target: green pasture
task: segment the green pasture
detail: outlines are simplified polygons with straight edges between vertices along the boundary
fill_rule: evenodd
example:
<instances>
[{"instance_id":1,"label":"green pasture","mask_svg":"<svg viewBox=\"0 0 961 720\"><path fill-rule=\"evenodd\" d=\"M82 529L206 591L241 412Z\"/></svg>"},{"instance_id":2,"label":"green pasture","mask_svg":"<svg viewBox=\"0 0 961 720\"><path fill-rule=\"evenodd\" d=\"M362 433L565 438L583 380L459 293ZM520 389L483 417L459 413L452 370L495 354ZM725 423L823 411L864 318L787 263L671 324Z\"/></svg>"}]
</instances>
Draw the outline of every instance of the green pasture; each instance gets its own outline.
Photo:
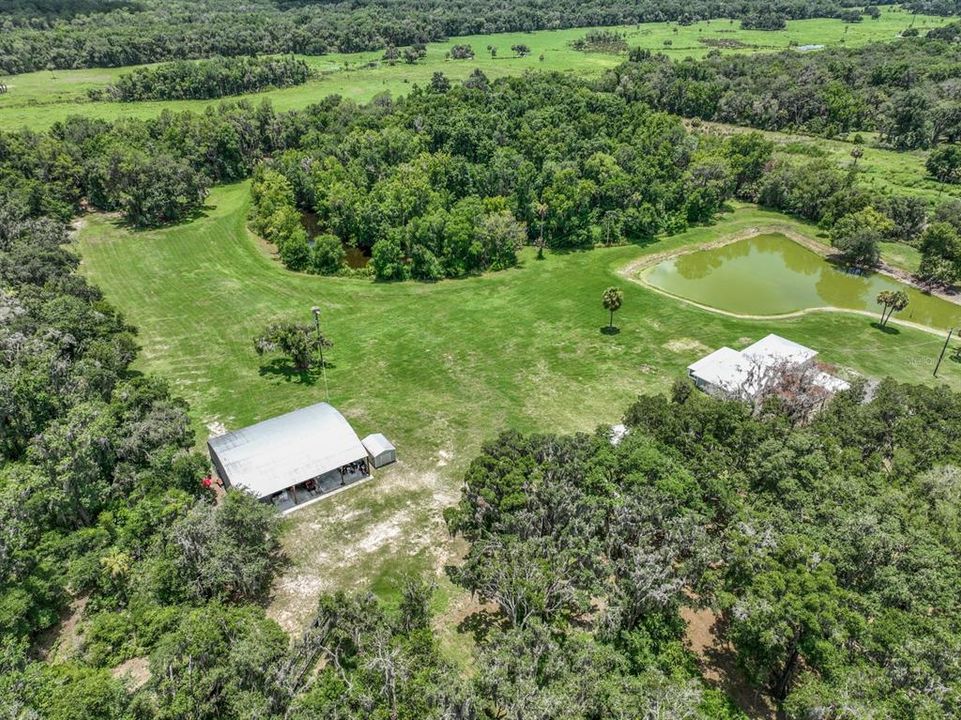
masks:
<instances>
[{"instance_id":1,"label":"green pasture","mask_svg":"<svg viewBox=\"0 0 961 720\"><path fill-rule=\"evenodd\" d=\"M331 400L362 433L381 431L397 444L400 461L370 482L293 514L285 542L292 561L277 584L271 611L289 630L299 626L320 590L369 584L389 595L399 574L409 569L440 571L458 552L443 527L440 511L456 499L464 469L481 444L504 429L551 432L587 431L614 421L637 393L665 391L690 362L720 345L739 347L772 331L820 350L823 359L855 373L914 382L932 382L931 372L942 342L940 336L903 327L891 335L876 330L865 316L823 312L782 321L749 321L715 314L665 296L625 277L625 267L646 255L774 224L813 236L814 229L776 214L745 206L723 216L718 223L642 247L630 246L548 256L540 262L527 250L518 269L450 282L389 284L290 273L245 228L249 186L244 183L214 189L205 216L190 223L158 231L133 232L112 217L94 214L83 219L77 242L84 272L138 329L143 351L136 368L168 379L178 395L189 399L200 442L215 422L233 429L325 398L321 378L301 375L254 352L253 338L267 322L280 318L310 320L310 306L320 305L324 332L333 340L328 373ZM618 334L602 333L608 318L600 303L601 292L612 284L624 289L624 306L615 318ZM946 360L940 381L961 390L961 366ZM453 616L466 600L447 585L442 596Z\"/></svg>"},{"instance_id":2,"label":"green pasture","mask_svg":"<svg viewBox=\"0 0 961 720\"><path fill-rule=\"evenodd\" d=\"M415 84L426 85L435 71L442 71L452 79L461 80L477 67L491 77L520 74L528 70L548 70L596 75L623 61L624 55L576 52L569 43L585 34L586 29L466 36L428 45L427 57L416 65L398 64L394 66L381 62L382 51L303 58L319 72L316 77L304 85L243 96L253 100L269 99L279 111L302 108L334 93L365 102L380 93L404 94ZM721 48L721 52L754 52L773 51L806 44L857 46L895 38L900 31L912 24L923 30L951 21L947 17L913 16L897 7L882 7L880 18L849 25L835 19L792 20L785 31L774 32L741 30L738 21L722 20L705 21L684 27L671 23L655 23L612 28L626 33L629 44L663 52L675 58L704 56L716 43L739 45L735 48ZM86 91L105 86L130 68L44 71L7 77L8 93L0 96L0 130L26 126L38 130L76 114L111 120L120 117L152 117L164 110L199 110L220 100L119 103L89 102ZM469 43L477 54L473 60L446 60L445 53L456 43ZM532 51L528 57L513 57L510 46L520 43L528 45ZM486 47L497 47L497 58L492 58Z\"/></svg>"},{"instance_id":3,"label":"green pasture","mask_svg":"<svg viewBox=\"0 0 961 720\"><path fill-rule=\"evenodd\" d=\"M925 166L928 151L898 151L876 146L876 137L869 133L862 133L864 155L855 163L851 155L854 133L842 140L772 131L759 131L752 128L722 123L693 120L684 120L687 127L697 134L726 136L733 133L759 132L774 143L776 157L784 159L795 158L799 163L815 157L830 158L840 169L854 169L861 185L876 195L912 195L924 198L932 207L951 198L961 198L961 186L941 183L927 173ZM906 262L919 261L919 256L908 254L904 256ZM914 262L912 271L918 266Z\"/></svg>"}]
</instances>

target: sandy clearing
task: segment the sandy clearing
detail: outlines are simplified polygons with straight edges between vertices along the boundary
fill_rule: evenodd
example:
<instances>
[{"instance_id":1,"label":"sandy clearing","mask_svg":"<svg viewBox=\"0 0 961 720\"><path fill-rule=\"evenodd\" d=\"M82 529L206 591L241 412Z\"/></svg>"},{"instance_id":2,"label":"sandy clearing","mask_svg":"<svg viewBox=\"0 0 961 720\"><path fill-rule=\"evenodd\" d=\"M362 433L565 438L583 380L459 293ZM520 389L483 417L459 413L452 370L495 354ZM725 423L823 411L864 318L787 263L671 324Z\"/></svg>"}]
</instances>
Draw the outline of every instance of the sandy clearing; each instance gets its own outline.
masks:
<instances>
[{"instance_id":1,"label":"sandy clearing","mask_svg":"<svg viewBox=\"0 0 961 720\"><path fill-rule=\"evenodd\" d=\"M141 687L148 682L150 678L149 661L148 657L134 657L124 662L110 670L112 677L123 680L130 691L135 690Z\"/></svg>"},{"instance_id":2,"label":"sandy clearing","mask_svg":"<svg viewBox=\"0 0 961 720\"><path fill-rule=\"evenodd\" d=\"M682 607L680 614L685 623L685 645L696 655L702 675L708 684L721 690L734 700L735 704L750 718L758 720L772 720L777 717L776 710L771 700L752 686L737 666L735 648L723 637L720 616L709 608Z\"/></svg>"}]
</instances>

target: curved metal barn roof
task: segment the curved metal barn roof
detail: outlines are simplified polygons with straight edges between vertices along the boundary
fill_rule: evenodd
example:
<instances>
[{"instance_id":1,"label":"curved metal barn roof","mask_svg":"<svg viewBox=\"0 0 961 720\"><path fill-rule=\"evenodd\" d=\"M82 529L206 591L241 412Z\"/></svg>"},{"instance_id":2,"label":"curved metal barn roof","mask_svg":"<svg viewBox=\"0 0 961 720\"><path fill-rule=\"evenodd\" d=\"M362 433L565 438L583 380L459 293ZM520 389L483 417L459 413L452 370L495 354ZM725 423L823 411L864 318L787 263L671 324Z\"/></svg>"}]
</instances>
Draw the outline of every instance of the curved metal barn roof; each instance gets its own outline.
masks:
<instances>
[{"instance_id":1,"label":"curved metal barn roof","mask_svg":"<svg viewBox=\"0 0 961 720\"><path fill-rule=\"evenodd\" d=\"M353 462L367 457L367 452L351 425L335 408L326 403L318 403L209 440L208 445L211 455L219 463L231 485L246 488L259 497L264 497Z\"/></svg>"}]
</instances>

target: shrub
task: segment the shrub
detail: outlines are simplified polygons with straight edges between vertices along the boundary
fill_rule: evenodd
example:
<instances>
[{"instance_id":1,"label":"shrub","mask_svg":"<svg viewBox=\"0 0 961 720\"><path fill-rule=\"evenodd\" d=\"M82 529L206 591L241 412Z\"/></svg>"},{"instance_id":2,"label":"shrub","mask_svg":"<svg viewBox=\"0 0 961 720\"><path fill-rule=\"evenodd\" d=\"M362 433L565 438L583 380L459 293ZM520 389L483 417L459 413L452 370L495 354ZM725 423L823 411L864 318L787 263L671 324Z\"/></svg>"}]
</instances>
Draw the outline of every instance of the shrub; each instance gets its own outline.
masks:
<instances>
[{"instance_id":1,"label":"shrub","mask_svg":"<svg viewBox=\"0 0 961 720\"><path fill-rule=\"evenodd\" d=\"M324 234L315 238L311 253L310 266L313 271L323 275L330 275L337 274L346 262L346 252L340 239L330 234Z\"/></svg>"},{"instance_id":2,"label":"shrub","mask_svg":"<svg viewBox=\"0 0 961 720\"><path fill-rule=\"evenodd\" d=\"M398 238L393 234L379 240L373 245L370 264L377 280L385 281L396 280L405 280L408 276L408 269L400 243Z\"/></svg>"},{"instance_id":3,"label":"shrub","mask_svg":"<svg viewBox=\"0 0 961 720\"><path fill-rule=\"evenodd\" d=\"M460 59L474 59L474 52L469 44L457 44L452 47L450 51L450 57L455 60Z\"/></svg>"},{"instance_id":4,"label":"shrub","mask_svg":"<svg viewBox=\"0 0 961 720\"><path fill-rule=\"evenodd\" d=\"M418 245L413 248L410 273L413 278L426 281L435 281L444 278L444 269L434 253L428 248L422 245Z\"/></svg>"}]
</instances>

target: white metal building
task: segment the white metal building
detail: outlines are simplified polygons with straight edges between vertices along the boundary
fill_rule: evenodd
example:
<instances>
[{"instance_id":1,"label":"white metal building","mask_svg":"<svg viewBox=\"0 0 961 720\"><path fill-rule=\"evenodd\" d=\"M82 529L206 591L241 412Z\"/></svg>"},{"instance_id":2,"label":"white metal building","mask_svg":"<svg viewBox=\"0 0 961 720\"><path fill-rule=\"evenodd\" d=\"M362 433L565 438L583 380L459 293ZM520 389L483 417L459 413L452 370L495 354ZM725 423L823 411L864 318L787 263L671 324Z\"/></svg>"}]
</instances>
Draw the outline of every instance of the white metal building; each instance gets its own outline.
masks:
<instances>
[{"instance_id":1,"label":"white metal building","mask_svg":"<svg viewBox=\"0 0 961 720\"><path fill-rule=\"evenodd\" d=\"M728 347L722 347L688 366L688 374L698 388L709 394L720 396L738 395L747 382L748 370L748 363L741 353Z\"/></svg>"},{"instance_id":2,"label":"white metal building","mask_svg":"<svg viewBox=\"0 0 961 720\"><path fill-rule=\"evenodd\" d=\"M224 485L244 488L266 502L271 502L285 511L317 499L338 488L369 477L368 452L347 420L333 407L326 403L319 403L208 440L209 457Z\"/></svg>"},{"instance_id":3,"label":"white metal building","mask_svg":"<svg viewBox=\"0 0 961 720\"><path fill-rule=\"evenodd\" d=\"M810 370L811 382L831 394L849 388L847 382L820 369L815 364L818 352L775 334L770 334L741 351L737 351L727 347L722 347L688 366L688 374L698 388L709 394L721 397L750 400L757 396L769 383L778 379L771 376L781 369Z\"/></svg>"},{"instance_id":4,"label":"white metal building","mask_svg":"<svg viewBox=\"0 0 961 720\"><path fill-rule=\"evenodd\" d=\"M764 368L785 364L796 366L808 366L818 354L816 351L775 334L770 334L741 351L741 354L751 362Z\"/></svg>"}]
</instances>

